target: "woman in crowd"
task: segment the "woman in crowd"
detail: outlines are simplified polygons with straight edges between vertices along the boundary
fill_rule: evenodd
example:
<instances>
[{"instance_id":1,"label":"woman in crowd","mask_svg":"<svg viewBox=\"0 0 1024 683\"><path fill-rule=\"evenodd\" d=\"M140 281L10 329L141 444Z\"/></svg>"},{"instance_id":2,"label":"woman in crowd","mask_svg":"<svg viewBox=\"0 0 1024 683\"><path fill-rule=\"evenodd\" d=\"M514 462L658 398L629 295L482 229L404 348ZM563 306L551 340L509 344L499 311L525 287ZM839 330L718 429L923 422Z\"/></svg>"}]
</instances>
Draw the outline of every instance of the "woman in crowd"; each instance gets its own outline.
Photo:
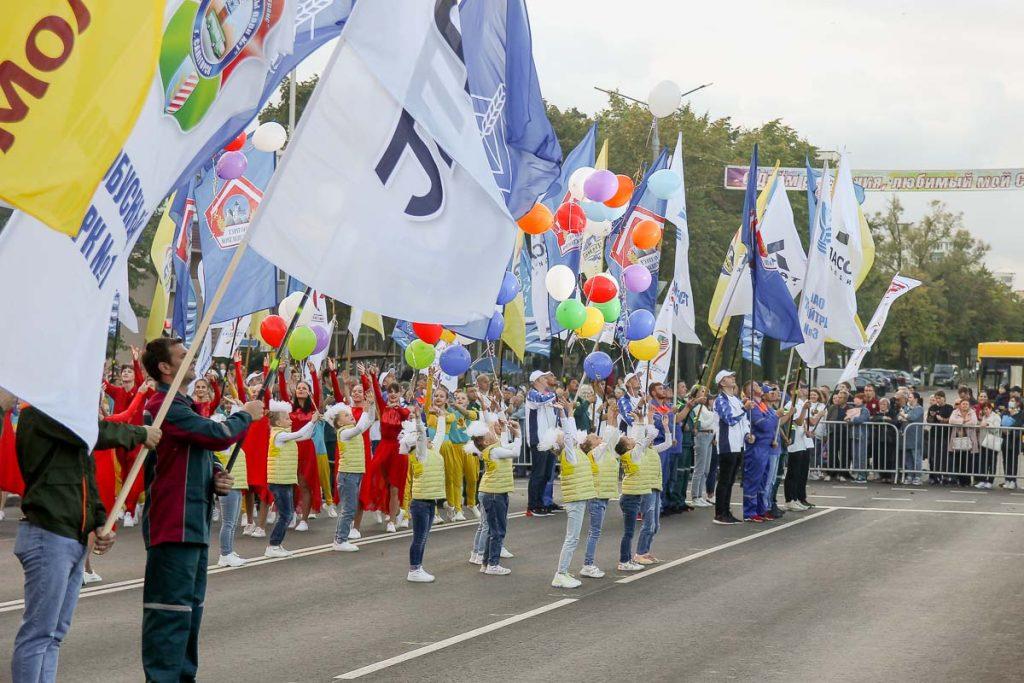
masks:
<instances>
[{"instance_id":1,"label":"woman in crowd","mask_svg":"<svg viewBox=\"0 0 1024 683\"><path fill-rule=\"evenodd\" d=\"M986 400L985 402L979 401L981 412L979 423L982 428L979 442L980 452L979 461L973 471L982 474L974 487L981 489L992 489L998 457L1002 449L1001 418L994 410L992 404Z\"/></svg>"},{"instance_id":2,"label":"woman in crowd","mask_svg":"<svg viewBox=\"0 0 1024 683\"><path fill-rule=\"evenodd\" d=\"M946 483L961 486L966 486L970 483L969 464L975 461L978 450L978 419L972 408L969 397L960 398L949 418L951 432L948 443L949 462L951 475L947 478Z\"/></svg>"},{"instance_id":3,"label":"woman in crowd","mask_svg":"<svg viewBox=\"0 0 1024 683\"><path fill-rule=\"evenodd\" d=\"M1004 477L1003 488L1013 490L1017 488L1016 478L1017 480L1019 458L1022 447L1022 433L1019 429L1024 428L1024 411L1018 399L1011 397L1007 399L1007 410L1001 417L1001 425L1004 429L1002 448L1002 458Z\"/></svg>"},{"instance_id":4,"label":"woman in crowd","mask_svg":"<svg viewBox=\"0 0 1024 683\"><path fill-rule=\"evenodd\" d=\"M268 539L268 545L264 554L268 557L288 557L293 554L281 545L295 513L293 507L293 491L298 479L300 446L304 443L309 443L316 423L321 417L315 411L306 416L306 422L297 431L293 426L295 422L295 406L285 401L271 400L269 410L271 430L268 448L268 481L277 511L276 523Z\"/></svg>"},{"instance_id":5,"label":"woman in crowd","mask_svg":"<svg viewBox=\"0 0 1024 683\"><path fill-rule=\"evenodd\" d=\"M806 498L806 483L808 475L811 455L814 448L813 433L824 408L820 403L818 391L801 386L796 389L796 399L793 403L793 422L790 442L788 447L787 466L783 486L785 502L784 507L789 510L800 511L809 509L803 502Z\"/></svg>"},{"instance_id":6,"label":"woman in crowd","mask_svg":"<svg viewBox=\"0 0 1024 683\"><path fill-rule=\"evenodd\" d=\"M854 481L861 482L867 482L867 460L868 438L866 423L870 418L870 414L865 404L865 396L861 393L856 393L853 398L853 405L847 408L844 420L848 425L853 456L853 464L851 475Z\"/></svg>"},{"instance_id":7,"label":"woman in crowd","mask_svg":"<svg viewBox=\"0 0 1024 683\"><path fill-rule=\"evenodd\" d=\"M299 491L299 500L295 512L297 522L293 525L296 531L308 531L308 520L312 512L318 512L320 508L320 489L316 450L313 439L302 439L298 444L297 483ZM313 420L322 408L323 400L320 385L316 373L311 373L312 386L304 380L298 380L294 385L294 398L289 398L289 390L283 374L279 377L279 398L283 401L290 401L293 407L291 413L291 430L296 433Z\"/></svg>"},{"instance_id":8,"label":"woman in crowd","mask_svg":"<svg viewBox=\"0 0 1024 683\"><path fill-rule=\"evenodd\" d=\"M922 457L923 439L924 434L923 429L924 411L919 393L911 392L907 398L907 403L901 409L897 419L902 431L904 447L904 465L905 471L903 483L918 486L922 484L922 473L923 461Z\"/></svg>"},{"instance_id":9,"label":"woman in crowd","mask_svg":"<svg viewBox=\"0 0 1024 683\"><path fill-rule=\"evenodd\" d=\"M569 572L573 556L578 544L586 511L590 503L597 497L596 462L591 454L598 449L604 449L598 434L577 432L574 419L568 417L556 440L556 446L560 453L560 473L561 493L567 517L566 531L555 575L551 585L557 588L578 588L582 583ZM563 408L569 413L570 407L568 399L563 398Z\"/></svg>"},{"instance_id":10,"label":"woman in crowd","mask_svg":"<svg viewBox=\"0 0 1024 683\"><path fill-rule=\"evenodd\" d=\"M877 400L878 412L869 417L869 422L877 426L868 427L872 431L868 433L869 450L873 463L873 468L879 472L879 481L883 483L892 483L895 472L898 429L896 428L897 420L891 411L891 403L889 399L884 397Z\"/></svg>"},{"instance_id":11,"label":"woman in crowd","mask_svg":"<svg viewBox=\"0 0 1024 683\"><path fill-rule=\"evenodd\" d=\"M826 416L827 430L823 452L823 467L826 471L823 481L829 481L832 476L839 482L845 482L850 468L850 436L847 426L843 424L848 407L848 396L844 391L838 390L833 394Z\"/></svg>"},{"instance_id":12,"label":"woman in crowd","mask_svg":"<svg viewBox=\"0 0 1024 683\"><path fill-rule=\"evenodd\" d=\"M706 483L708 478L717 421L716 415L710 407L706 388L697 383L689 392L685 407L689 407L683 429L689 426L693 433L694 465L689 504L695 507L713 507L706 492Z\"/></svg>"},{"instance_id":13,"label":"woman in crowd","mask_svg":"<svg viewBox=\"0 0 1024 683\"><path fill-rule=\"evenodd\" d=\"M654 539L660 528L660 521L662 514L662 500L663 474L660 454L673 447L673 430L669 425L669 416L666 412L655 417L649 412L648 420L660 419L665 437L660 443L648 445L641 467L646 476L651 490L642 504L643 523L638 535L636 553L632 559L633 563L643 566L660 562L651 552ZM653 429L657 435L657 428L648 422L649 429Z\"/></svg>"},{"instance_id":14,"label":"woman in crowd","mask_svg":"<svg viewBox=\"0 0 1024 683\"><path fill-rule=\"evenodd\" d=\"M385 401L376 367L371 367L370 374L377 410L381 426L381 438L374 453L369 474L372 480L371 485L372 496L371 509L383 511L388 515L385 519L386 529L390 534L395 532L401 502L405 495L408 473L408 454L400 453L398 437L402 429L402 423L409 419L410 409L402 406L401 386L395 381L387 387L388 395Z\"/></svg>"}]
</instances>

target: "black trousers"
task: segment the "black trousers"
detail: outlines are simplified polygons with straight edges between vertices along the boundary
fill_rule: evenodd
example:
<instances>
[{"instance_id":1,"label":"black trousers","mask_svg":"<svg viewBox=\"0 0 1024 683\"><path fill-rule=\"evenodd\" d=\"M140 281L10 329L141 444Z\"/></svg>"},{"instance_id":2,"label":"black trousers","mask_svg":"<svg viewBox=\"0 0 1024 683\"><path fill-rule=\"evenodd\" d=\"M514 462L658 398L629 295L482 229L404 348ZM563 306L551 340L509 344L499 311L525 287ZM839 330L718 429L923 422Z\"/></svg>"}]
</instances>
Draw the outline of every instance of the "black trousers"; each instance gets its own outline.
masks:
<instances>
[{"instance_id":1,"label":"black trousers","mask_svg":"<svg viewBox=\"0 0 1024 683\"><path fill-rule=\"evenodd\" d=\"M809 472L810 460L810 453L807 449L798 451L790 451L784 483L784 493L786 502L806 500L806 485Z\"/></svg>"},{"instance_id":2,"label":"black trousers","mask_svg":"<svg viewBox=\"0 0 1024 683\"><path fill-rule=\"evenodd\" d=\"M716 516L724 516L730 514L731 495L736 474L742 457L742 453L719 452L718 464L719 469L715 495L716 499L715 506Z\"/></svg>"}]
</instances>

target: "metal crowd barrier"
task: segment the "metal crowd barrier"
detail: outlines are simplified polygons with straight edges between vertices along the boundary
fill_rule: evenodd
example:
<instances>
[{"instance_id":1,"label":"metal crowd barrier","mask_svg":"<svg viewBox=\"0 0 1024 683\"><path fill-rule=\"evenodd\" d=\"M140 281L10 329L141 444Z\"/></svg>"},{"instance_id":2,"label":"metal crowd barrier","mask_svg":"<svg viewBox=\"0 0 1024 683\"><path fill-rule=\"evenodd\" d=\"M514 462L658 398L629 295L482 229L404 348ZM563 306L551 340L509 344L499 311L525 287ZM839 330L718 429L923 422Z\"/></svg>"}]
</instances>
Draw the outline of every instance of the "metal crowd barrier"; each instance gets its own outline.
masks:
<instances>
[{"instance_id":1,"label":"metal crowd barrier","mask_svg":"<svg viewBox=\"0 0 1024 683\"><path fill-rule=\"evenodd\" d=\"M820 420L815 431L815 446L811 458L811 470L820 472L832 479L867 479L869 474L874 472L883 480L896 481L901 465L899 456L901 450L899 429L893 423L874 421L859 423Z\"/></svg>"},{"instance_id":2,"label":"metal crowd barrier","mask_svg":"<svg viewBox=\"0 0 1024 683\"><path fill-rule=\"evenodd\" d=\"M967 486L982 483L986 485L1010 484L1015 488L1020 466L1021 453L1024 448L1024 427L989 427L915 423L907 426L902 435L906 457L903 464L904 472L913 477L930 478L933 483Z\"/></svg>"}]
</instances>

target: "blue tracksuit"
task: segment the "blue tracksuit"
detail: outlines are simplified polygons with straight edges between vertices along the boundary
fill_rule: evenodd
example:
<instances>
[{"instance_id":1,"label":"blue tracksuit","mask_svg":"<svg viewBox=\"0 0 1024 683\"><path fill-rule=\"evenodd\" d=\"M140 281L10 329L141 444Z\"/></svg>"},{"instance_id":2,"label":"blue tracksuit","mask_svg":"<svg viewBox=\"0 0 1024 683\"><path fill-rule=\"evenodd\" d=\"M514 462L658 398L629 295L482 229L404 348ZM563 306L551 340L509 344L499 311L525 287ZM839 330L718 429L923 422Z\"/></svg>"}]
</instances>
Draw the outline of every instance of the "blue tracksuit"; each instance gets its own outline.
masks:
<instances>
[{"instance_id":1,"label":"blue tracksuit","mask_svg":"<svg viewBox=\"0 0 1024 683\"><path fill-rule=\"evenodd\" d=\"M755 404L750 413L751 431L755 439L753 444L747 444L743 462L743 512L745 519L768 512L767 499L763 494L769 473L773 440L778 422L778 417L774 410L762 404Z\"/></svg>"}]
</instances>

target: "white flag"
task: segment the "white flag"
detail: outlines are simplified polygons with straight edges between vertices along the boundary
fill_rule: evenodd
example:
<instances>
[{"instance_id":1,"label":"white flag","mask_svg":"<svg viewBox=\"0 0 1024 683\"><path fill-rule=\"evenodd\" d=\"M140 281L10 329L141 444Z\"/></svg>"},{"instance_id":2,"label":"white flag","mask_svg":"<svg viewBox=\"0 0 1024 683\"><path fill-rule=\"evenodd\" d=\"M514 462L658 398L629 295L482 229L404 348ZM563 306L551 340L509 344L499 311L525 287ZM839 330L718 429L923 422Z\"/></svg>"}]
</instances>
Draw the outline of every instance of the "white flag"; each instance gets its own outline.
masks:
<instances>
[{"instance_id":1,"label":"white flag","mask_svg":"<svg viewBox=\"0 0 1024 683\"><path fill-rule=\"evenodd\" d=\"M772 192L760 221L760 231L767 257L762 258L766 268L776 268L785 281L791 297L795 298L803 288L807 265L807 257L803 250L799 234L796 228L793 214L786 190L780 178ZM744 269L747 278L750 278L749 269Z\"/></svg>"},{"instance_id":2,"label":"white flag","mask_svg":"<svg viewBox=\"0 0 1024 683\"><path fill-rule=\"evenodd\" d=\"M688 224L685 199L685 180L682 153L682 136L680 131L669 168L678 172L683 182L679 192L667 201L666 217L675 227L676 237L673 279L669 291L672 308L672 331L681 343L701 344L695 330L695 314L688 262L689 241Z\"/></svg>"},{"instance_id":3,"label":"white flag","mask_svg":"<svg viewBox=\"0 0 1024 683\"><path fill-rule=\"evenodd\" d=\"M659 348L658 354L652 361L637 363L637 374L642 378L646 387L651 383L665 383L672 359L672 336L673 312L671 299L667 296L659 311L653 335L658 342ZM650 373L648 382L647 377L648 365Z\"/></svg>"},{"instance_id":4,"label":"white flag","mask_svg":"<svg viewBox=\"0 0 1024 683\"><path fill-rule=\"evenodd\" d=\"M282 269L323 292L350 305L404 320L423 320L450 325L490 318L516 235L516 227L506 209L487 159L466 83L457 11L436 11L442 4L427 0L376 0L357 4L269 188L251 230L253 248Z\"/></svg>"},{"instance_id":5,"label":"white flag","mask_svg":"<svg viewBox=\"0 0 1024 683\"><path fill-rule=\"evenodd\" d=\"M240 350L242 342L246 337L251 323L251 314L240 318L215 325L211 325L210 329L219 329L220 333L214 346L212 356L220 358L231 358L234 352Z\"/></svg>"},{"instance_id":6,"label":"white flag","mask_svg":"<svg viewBox=\"0 0 1024 683\"><path fill-rule=\"evenodd\" d=\"M896 274L892 280L890 286L883 296L866 329L867 340L864 346L854 351L838 382L851 381L856 377L866 353L871 349L879 336L885 324L890 309L895 300L923 283L918 280Z\"/></svg>"},{"instance_id":7,"label":"white flag","mask_svg":"<svg viewBox=\"0 0 1024 683\"><path fill-rule=\"evenodd\" d=\"M347 328L348 333L353 341L353 349L355 346L355 342L358 338L361 330L363 314L363 310L358 308L353 307L351 310L350 319Z\"/></svg>"}]
</instances>

